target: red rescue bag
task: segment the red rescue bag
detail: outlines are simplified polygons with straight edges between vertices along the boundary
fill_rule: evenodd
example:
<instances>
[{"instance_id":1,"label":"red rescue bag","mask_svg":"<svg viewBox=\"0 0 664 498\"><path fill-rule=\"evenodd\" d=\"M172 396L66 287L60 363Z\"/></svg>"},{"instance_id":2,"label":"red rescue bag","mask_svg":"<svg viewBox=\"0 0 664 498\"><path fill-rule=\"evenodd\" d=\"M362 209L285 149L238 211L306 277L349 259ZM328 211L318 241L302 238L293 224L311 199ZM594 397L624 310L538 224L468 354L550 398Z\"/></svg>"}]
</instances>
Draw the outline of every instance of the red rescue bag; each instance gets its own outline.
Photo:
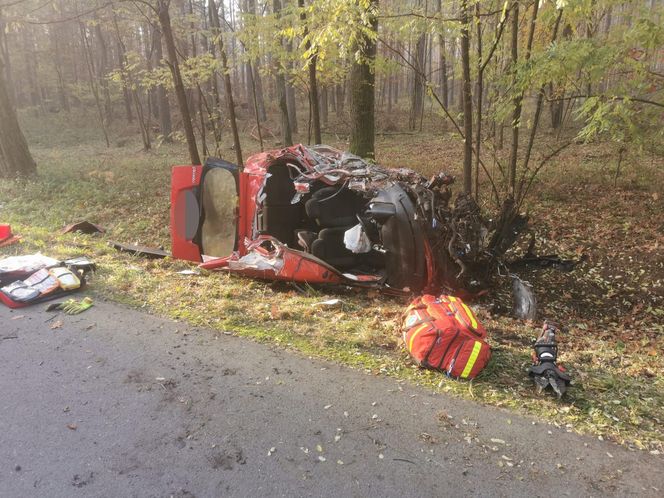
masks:
<instances>
[{"instance_id":1,"label":"red rescue bag","mask_svg":"<svg viewBox=\"0 0 664 498\"><path fill-rule=\"evenodd\" d=\"M473 312L461 299L454 296L444 295L439 296L423 295L412 302L404 314L402 329L404 342L408 351L420 366L445 372L450 377L466 379L472 379L486 366L490 358L490 346L485 340L487 334L485 329L477 320Z\"/></svg>"}]
</instances>

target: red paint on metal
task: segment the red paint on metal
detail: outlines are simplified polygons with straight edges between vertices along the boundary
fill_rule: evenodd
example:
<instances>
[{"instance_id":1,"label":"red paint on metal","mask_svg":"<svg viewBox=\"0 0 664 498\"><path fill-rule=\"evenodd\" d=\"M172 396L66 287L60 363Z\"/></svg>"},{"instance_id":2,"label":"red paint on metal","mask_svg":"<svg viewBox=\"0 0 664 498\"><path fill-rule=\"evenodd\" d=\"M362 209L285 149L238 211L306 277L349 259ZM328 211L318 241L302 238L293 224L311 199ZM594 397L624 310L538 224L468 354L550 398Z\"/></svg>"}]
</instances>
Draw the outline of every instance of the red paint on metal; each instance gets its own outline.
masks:
<instances>
[{"instance_id":1,"label":"red paint on metal","mask_svg":"<svg viewBox=\"0 0 664 498\"><path fill-rule=\"evenodd\" d=\"M201 257L200 248L192 240L185 237L186 210L185 199L186 192L192 190L200 184L202 170L202 166L174 166L172 169L171 180L171 194L170 225L172 245L172 254L174 258L195 261L201 261Z\"/></svg>"}]
</instances>

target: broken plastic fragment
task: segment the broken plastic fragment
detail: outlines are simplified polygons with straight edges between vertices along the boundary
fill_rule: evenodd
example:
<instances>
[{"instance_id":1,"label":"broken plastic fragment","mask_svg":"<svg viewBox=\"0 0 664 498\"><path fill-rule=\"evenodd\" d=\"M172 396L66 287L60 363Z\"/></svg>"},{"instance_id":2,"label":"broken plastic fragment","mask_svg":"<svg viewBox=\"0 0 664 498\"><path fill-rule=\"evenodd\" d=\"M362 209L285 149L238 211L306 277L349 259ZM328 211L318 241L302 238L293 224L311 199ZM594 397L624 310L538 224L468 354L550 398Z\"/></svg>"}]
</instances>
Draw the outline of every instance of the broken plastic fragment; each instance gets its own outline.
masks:
<instances>
[{"instance_id":1,"label":"broken plastic fragment","mask_svg":"<svg viewBox=\"0 0 664 498\"><path fill-rule=\"evenodd\" d=\"M263 270L271 270L277 272L283 267L283 259L275 257L269 257L253 251L235 261L230 260L227 267L232 270L252 269Z\"/></svg>"}]
</instances>

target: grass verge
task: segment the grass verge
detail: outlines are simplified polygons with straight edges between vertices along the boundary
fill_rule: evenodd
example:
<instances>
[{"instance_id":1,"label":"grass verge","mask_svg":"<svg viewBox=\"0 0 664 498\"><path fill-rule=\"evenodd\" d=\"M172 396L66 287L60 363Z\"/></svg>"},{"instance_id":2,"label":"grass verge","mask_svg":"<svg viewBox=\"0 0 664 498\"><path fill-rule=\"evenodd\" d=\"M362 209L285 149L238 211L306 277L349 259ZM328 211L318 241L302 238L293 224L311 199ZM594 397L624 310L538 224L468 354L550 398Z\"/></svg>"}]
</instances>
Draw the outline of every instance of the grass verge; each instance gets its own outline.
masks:
<instances>
[{"instance_id":1,"label":"grass verge","mask_svg":"<svg viewBox=\"0 0 664 498\"><path fill-rule=\"evenodd\" d=\"M530 362L530 347L538 326L508 318L509 298L501 289L477 304L478 315L488 329L494 353L488 368L473 382L459 382L415 367L399 344L398 320L407 301L349 289L308 288L305 294L285 284L246 280L219 273L204 272L196 277L177 273L193 265L169 259L150 261L117 253L106 244L109 239L168 246L169 165L184 162L182 145L164 146L151 153L140 152L133 141L108 150L90 136L79 142L69 137L71 129L60 142L50 129L40 129L38 123L29 123L30 139L44 135L32 149L40 166L39 178L22 181L0 181L0 221L10 223L24 238L23 243L0 250L0 256L38 251L57 257L84 255L94 258L101 267L90 288L94 293L194 325L237 334L349 365L375 374L407 379L429 388L535 416L568 428L655 452L663 450L664 388L661 229L661 201L652 188L652 175L661 179L657 164L631 168L617 190L597 171L607 161L598 148L582 147L559 159L540 179L531 209L537 240L549 250L567 256L590 255L587 262L569 275L552 270L524 274L536 287L544 316L563 322L568 330L561 338L561 357L576 382L561 403L549 396L537 396L525 372ZM456 170L429 158L438 157L454 158L459 144L431 136L381 138L379 160L391 166L406 165L427 172L440 169ZM84 218L107 227L108 233L100 237L58 233L64 224ZM317 304L332 296L342 299L342 308L329 309ZM582 156L574 168L569 159Z\"/></svg>"}]
</instances>

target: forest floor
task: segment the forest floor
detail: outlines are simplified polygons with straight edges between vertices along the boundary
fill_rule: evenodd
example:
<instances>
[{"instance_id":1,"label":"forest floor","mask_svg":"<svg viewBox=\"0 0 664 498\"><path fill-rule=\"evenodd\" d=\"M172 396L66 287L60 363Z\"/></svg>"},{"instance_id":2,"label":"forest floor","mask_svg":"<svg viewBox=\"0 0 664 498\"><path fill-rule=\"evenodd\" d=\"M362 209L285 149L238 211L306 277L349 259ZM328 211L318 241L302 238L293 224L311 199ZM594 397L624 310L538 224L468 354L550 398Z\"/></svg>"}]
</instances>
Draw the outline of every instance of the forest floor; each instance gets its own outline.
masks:
<instances>
[{"instance_id":1,"label":"forest floor","mask_svg":"<svg viewBox=\"0 0 664 498\"><path fill-rule=\"evenodd\" d=\"M184 144L165 144L148 153L142 151L134 130L126 127L113 129L111 147L107 148L86 115L77 120L60 116L41 118L25 116L24 129L40 170L38 177L25 181L0 181L0 219L23 237L23 243L0 249L0 256L39 251L54 257L85 255L96 260L100 269L92 280L91 291L137 307L146 307L162 315L272 343L309 355L327 358L374 373L408 379L429 388L546 419L564 427L655 453L664 451L664 161L660 156L627 154L614 187L617 148L607 143L573 145L554 159L536 180L527 208L540 253L585 260L571 273L548 269L521 271L520 276L534 284L542 316L565 326L559 339L560 359L575 381L561 402L548 395L537 395L525 371L530 363L531 346L541 324L511 319L508 284L474 303L488 332L494 359L474 382L456 382L436 373L418 369L401 346L398 322L407 301L367 291L309 288L305 295L285 283L265 283L208 271L196 276L176 273L194 265L173 259L147 260L118 253L108 245L108 239L168 248L170 165L188 163ZM441 170L459 175L463 144L449 133L384 133L377 138L377 162L387 166L410 167L427 174ZM59 233L65 224L86 219L108 229L104 236ZM341 309L324 310L314 304L334 296L344 301ZM325 133L324 142L346 148L341 137ZM245 140L245 156L258 150L257 142ZM552 137L544 137L537 153L545 154ZM224 155L235 157L229 148Z\"/></svg>"}]
</instances>

